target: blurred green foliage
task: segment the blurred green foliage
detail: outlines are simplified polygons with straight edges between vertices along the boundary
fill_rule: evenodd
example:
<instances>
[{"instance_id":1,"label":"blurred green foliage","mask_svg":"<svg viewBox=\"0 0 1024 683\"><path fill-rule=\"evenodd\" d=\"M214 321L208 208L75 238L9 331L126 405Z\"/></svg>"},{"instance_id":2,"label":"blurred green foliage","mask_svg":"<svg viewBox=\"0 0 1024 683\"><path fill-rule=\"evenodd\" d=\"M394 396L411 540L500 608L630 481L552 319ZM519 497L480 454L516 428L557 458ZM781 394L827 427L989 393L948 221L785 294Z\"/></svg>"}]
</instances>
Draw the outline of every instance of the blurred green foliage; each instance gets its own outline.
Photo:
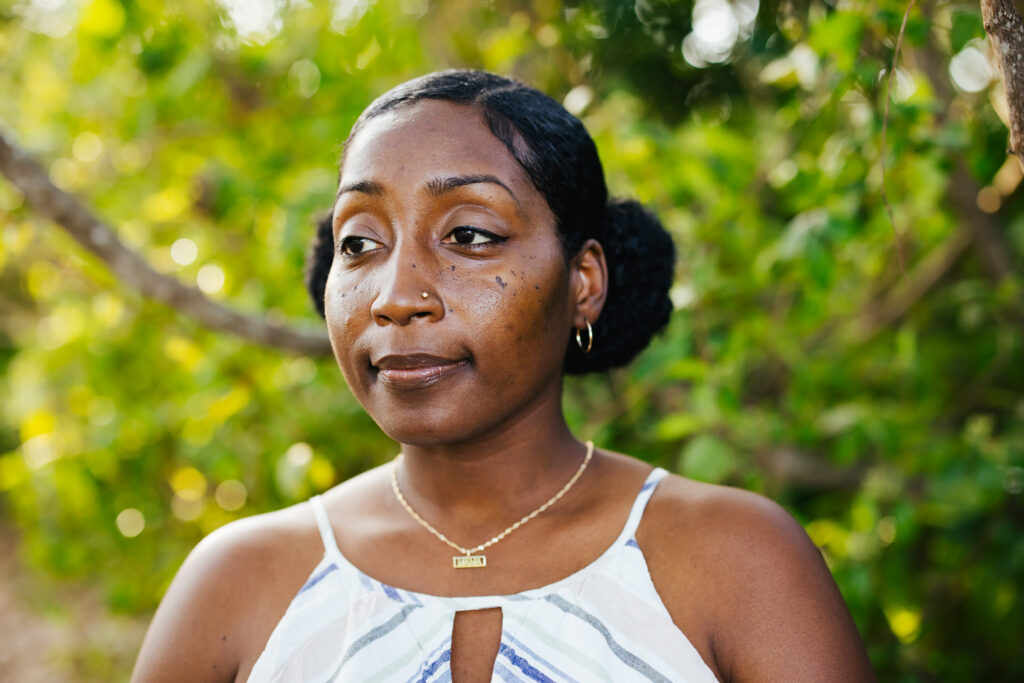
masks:
<instances>
[{"instance_id":1,"label":"blurred green foliage","mask_svg":"<svg viewBox=\"0 0 1024 683\"><path fill-rule=\"evenodd\" d=\"M251 2L86 0L68 3L21 0L0 6L0 123L47 166L56 184L81 196L155 266L242 310L317 324L300 279L313 222L332 199L341 142L363 106L390 86L430 70L465 65L519 76L578 111L597 141L613 193L636 196L659 211L681 255L671 326L629 370L570 382L565 407L578 433L693 477L760 490L789 506L827 557L884 681L1006 679L1023 677L1024 477L1024 309L1020 273L1024 220L1019 168L1005 155L1006 135L977 6L937 0L911 13L888 120L887 189L907 256L907 276L900 276L894 233L881 199L880 142L886 79L905 3L892 1L604 0ZM392 457L395 449L348 394L331 358L299 358L201 329L186 316L140 299L58 229L37 218L10 184L0 182L0 491L3 516L21 531L21 552L32 566L102 585L114 610L141 612L153 608L185 554L202 535L231 519L289 504ZM917 290L907 285L955 236L983 221L998 229L972 232L971 246Z\"/></svg>"}]
</instances>

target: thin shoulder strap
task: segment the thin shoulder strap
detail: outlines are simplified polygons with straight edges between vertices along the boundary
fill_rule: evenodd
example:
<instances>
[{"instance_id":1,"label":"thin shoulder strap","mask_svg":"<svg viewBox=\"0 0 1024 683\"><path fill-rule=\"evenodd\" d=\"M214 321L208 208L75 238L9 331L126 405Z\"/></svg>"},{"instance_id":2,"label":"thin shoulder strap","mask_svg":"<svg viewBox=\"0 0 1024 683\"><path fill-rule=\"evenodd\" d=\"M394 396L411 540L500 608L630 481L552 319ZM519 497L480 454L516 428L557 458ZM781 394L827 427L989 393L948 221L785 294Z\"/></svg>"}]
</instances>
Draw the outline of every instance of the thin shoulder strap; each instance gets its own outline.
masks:
<instances>
[{"instance_id":1,"label":"thin shoulder strap","mask_svg":"<svg viewBox=\"0 0 1024 683\"><path fill-rule=\"evenodd\" d=\"M331 551L340 554L332 527L322 500L320 495L315 495L308 501L313 511L320 534L326 551Z\"/></svg>"},{"instance_id":2,"label":"thin shoulder strap","mask_svg":"<svg viewBox=\"0 0 1024 683\"><path fill-rule=\"evenodd\" d=\"M646 507L658 484L669 473L661 467L653 469L645 481L634 502L620 539L623 542L627 542L634 537Z\"/></svg>"}]
</instances>

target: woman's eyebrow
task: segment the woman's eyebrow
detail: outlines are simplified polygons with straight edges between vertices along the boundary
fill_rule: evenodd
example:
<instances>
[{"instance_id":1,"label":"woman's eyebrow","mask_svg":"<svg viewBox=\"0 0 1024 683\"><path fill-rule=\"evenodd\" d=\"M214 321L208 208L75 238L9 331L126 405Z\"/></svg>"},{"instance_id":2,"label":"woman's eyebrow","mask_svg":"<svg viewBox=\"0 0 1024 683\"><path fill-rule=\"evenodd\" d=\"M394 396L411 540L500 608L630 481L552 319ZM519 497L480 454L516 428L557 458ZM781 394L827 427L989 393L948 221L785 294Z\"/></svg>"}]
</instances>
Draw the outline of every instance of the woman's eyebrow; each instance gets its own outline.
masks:
<instances>
[{"instance_id":1,"label":"woman's eyebrow","mask_svg":"<svg viewBox=\"0 0 1024 683\"><path fill-rule=\"evenodd\" d=\"M362 180L340 187L336 196L340 197L343 194L349 192L359 192L373 196L381 196L385 194L385 188L381 183L371 180Z\"/></svg>"},{"instance_id":2,"label":"woman's eyebrow","mask_svg":"<svg viewBox=\"0 0 1024 683\"><path fill-rule=\"evenodd\" d=\"M520 203L516 196L508 186L496 177L491 175L466 175L464 176L454 176L435 178L428 181L425 185L428 192L434 196L438 196L467 185L482 183L494 184L503 188L510 196L518 207Z\"/></svg>"}]
</instances>

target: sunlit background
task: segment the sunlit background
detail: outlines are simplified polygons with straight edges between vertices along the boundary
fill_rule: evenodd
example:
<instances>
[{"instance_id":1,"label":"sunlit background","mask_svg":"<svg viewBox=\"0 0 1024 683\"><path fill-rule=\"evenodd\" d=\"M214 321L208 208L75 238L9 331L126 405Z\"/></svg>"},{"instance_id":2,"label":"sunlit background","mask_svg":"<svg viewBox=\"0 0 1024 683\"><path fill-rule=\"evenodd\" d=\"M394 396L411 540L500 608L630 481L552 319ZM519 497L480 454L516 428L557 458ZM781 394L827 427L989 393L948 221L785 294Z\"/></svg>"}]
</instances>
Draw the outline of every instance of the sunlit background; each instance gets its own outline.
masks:
<instances>
[{"instance_id":1,"label":"sunlit background","mask_svg":"<svg viewBox=\"0 0 1024 683\"><path fill-rule=\"evenodd\" d=\"M360 110L386 88L433 69L469 66L514 75L554 96L585 122L599 145L612 193L637 197L656 210L675 238L680 257L670 327L628 370L567 383L566 410L578 434L700 480L749 487L785 504L824 551L883 681L1006 680L1024 677L1023 641L1024 341L1024 205L1019 164L1007 155L1007 103L975 3L932 1L911 11L896 71L889 72L906 3L886 0L590 0L582 1L276 0L9 0L0 3L0 130L41 162L57 186L80 197L150 264L227 306L308 330L320 326L302 285L303 259L315 222L332 200L341 143ZM294 503L392 457L396 449L350 397L332 360L259 346L201 326L187 315L146 300L0 181L0 635L0 680L99 680L126 679L148 618L187 551L205 534L230 520ZM891 83L886 150L881 147L884 102ZM882 158L893 221L882 203Z\"/></svg>"}]
</instances>

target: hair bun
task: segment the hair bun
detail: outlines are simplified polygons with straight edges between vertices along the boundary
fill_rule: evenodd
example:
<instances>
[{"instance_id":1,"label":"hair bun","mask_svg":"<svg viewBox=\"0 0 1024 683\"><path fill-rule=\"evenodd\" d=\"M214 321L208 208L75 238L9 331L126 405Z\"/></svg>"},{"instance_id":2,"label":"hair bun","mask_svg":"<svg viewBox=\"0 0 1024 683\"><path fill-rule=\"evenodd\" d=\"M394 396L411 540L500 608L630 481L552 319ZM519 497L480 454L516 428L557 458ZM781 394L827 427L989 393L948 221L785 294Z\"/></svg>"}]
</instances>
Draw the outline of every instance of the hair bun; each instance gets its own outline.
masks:
<instances>
[{"instance_id":1,"label":"hair bun","mask_svg":"<svg viewBox=\"0 0 1024 683\"><path fill-rule=\"evenodd\" d=\"M319 219L316 234L307 254L304 278L307 290L317 311L321 317L325 319L325 300L326 284L332 264L334 255L333 218L333 209Z\"/></svg>"},{"instance_id":2,"label":"hair bun","mask_svg":"<svg viewBox=\"0 0 1024 683\"><path fill-rule=\"evenodd\" d=\"M606 206L606 226L600 241L605 253L609 274L608 295L599 320L594 325L595 342L589 355L578 350L574 337L570 342L565 364L565 373L572 374L598 372L628 364L668 322L672 309L669 291L674 278L675 250L671 237L656 216L635 200L612 199Z\"/></svg>"}]
</instances>

